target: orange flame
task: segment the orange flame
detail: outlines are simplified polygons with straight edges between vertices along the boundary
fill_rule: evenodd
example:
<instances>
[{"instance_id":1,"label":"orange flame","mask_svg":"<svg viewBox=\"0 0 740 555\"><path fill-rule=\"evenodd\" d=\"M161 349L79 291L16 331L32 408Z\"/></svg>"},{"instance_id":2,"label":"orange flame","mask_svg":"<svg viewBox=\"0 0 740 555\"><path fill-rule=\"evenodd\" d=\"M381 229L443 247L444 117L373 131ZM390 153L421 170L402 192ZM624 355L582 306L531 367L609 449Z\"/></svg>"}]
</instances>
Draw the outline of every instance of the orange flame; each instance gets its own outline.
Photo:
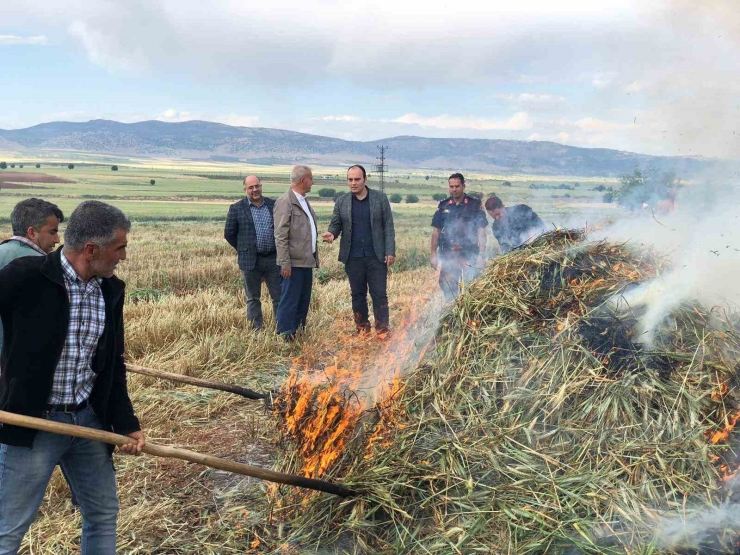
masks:
<instances>
[{"instance_id":1,"label":"orange flame","mask_svg":"<svg viewBox=\"0 0 740 555\"><path fill-rule=\"evenodd\" d=\"M380 415L374 432L365 444L367 450L374 448L386 429L397 424L398 415L389 409L391 402L404 387L401 378L403 370L423 357L426 347L415 344L421 322L421 308L427 303L417 298L403 322L393 330L389 338L379 336L380 341L373 340L372 333L341 337L343 349L334 355L333 363L315 371L313 358L307 354L293 362L289 377L275 406L276 412L284 418L286 434L296 443L304 475L311 477L323 475L341 456L365 414L372 409Z\"/></svg>"},{"instance_id":2,"label":"orange flame","mask_svg":"<svg viewBox=\"0 0 740 555\"><path fill-rule=\"evenodd\" d=\"M740 418L740 410L734 413L727 416L727 422L724 429L713 432L708 432L711 436L710 443L715 445L721 442L725 442L729 437L730 434L734 429L737 423Z\"/></svg>"}]
</instances>

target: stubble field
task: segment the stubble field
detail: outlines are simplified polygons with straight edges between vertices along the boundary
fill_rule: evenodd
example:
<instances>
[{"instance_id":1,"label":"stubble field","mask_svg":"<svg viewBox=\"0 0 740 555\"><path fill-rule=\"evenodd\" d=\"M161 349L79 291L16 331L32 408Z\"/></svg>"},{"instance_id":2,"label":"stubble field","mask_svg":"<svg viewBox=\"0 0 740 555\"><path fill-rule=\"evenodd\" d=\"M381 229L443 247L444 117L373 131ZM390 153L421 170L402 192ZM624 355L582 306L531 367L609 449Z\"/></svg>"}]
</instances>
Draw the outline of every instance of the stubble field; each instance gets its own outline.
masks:
<instances>
[{"instance_id":1,"label":"stubble field","mask_svg":"<svg viewBox=\"0 0 740 555\"><path fill-rule=\"evenodd\" d=\"M117 173L107 164L74 167L25 164L21 171L49 173L75 182L67 184L37 184L38 189L1 189L0 194L0 239L10 235L9 216L14 203L33 195L58 203L67 215L82 199L99 198L121 207L134 221L126 262L121 265L119 275L128 284L125 311L127 361L154 368L237 384L265 391L281 385L294 358L307 355L318 363L330 361L341 350L377 351L381 343L353 338L349 289L341 264L336 260L338 244L320 246L322 268L316 272L308 329L301 341L288 345L276 337L270 302L263 303L266 329L256 333L245 322L245 297L234 251L222 238L223 224L229 204L242 197L239 176L249 171L235 166L155 164L130 161L128 166L120 162ZM172 460L115 455L120 495L119 548L121 553L241 553L270 550L270 541L259 532L272 525L277 530L266 483ZM133 404L150 441L182 447L268 468L275 460L279 435L272 415L260 401L250 401L228 394L129 375ZM436 205L430 194L446 192L443 174L399 171L386 191L418 194L421 203L394 205L398 259L389 281L391 324L436 295L436 274L429 266L430 219ZM513 187L500 188L502 176L472 176L469 191L499 192L508 204L527 202L550 224L589 222L610 212L611 206L600 203L602 193L590 190L599 183L581 180L578 188L557 191L528 188L531 183L562 183L564 179L508 177ZM24 543L24 553L78 553L81 518L72 506L68 488L57 471L40 513ZM276 197L287 189L287 168L252 168L264 178L266 196ZM339 168L316 168L316 176L327 175L333 179L316 180L312 197L323 187L344 188ZM327 227L333 204L310 197L318 214L320 230ZM552 198L568 192L571 198ZM492 254L497 249L490 238Z\"/></svg>"}]
</instances>

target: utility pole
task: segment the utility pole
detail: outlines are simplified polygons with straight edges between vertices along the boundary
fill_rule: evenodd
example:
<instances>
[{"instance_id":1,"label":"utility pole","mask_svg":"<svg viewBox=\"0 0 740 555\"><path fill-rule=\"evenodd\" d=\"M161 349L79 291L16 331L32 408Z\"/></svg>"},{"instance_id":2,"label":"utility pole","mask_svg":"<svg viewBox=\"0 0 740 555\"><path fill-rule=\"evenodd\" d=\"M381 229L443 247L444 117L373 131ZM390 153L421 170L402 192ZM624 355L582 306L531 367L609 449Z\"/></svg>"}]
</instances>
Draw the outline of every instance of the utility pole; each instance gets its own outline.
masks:
<instances>
[{"instance_id":1,"label":"utility pole","mask_svg":"<svg viewBox=\"0 0 740 555\"><path fill-rule=\"evenodd\" d=\"M374 165L374 171L379 174L380 178L380 191L384 192L385 187L385 183L384 179L385 173L388 171L388 167L385 163L385 153L387 150L389 148L382 145L377 147L380 154L377 158L381 163Z\"/></svg>"}]
</instances>

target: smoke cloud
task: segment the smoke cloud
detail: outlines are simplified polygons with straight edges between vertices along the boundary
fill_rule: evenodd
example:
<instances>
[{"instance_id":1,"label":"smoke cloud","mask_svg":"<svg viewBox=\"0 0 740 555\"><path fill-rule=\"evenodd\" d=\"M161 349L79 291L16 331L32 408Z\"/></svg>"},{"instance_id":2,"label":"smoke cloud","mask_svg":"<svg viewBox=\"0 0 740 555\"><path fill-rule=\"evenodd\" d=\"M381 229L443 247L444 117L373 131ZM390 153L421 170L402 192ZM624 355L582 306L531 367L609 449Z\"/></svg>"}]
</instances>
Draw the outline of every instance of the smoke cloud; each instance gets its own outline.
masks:
<instances>
[{"instance_id":1,"label":"smoke cloud","mask_svg":"<svg viewBox=\"0 0 740 555\"><path fill-rule=\"evenodd\" d=\"M657 329L670 315L673 310L686 301L698 301L708 309L736 311L740 303L740 282L737 278L740 268L740 187L717 184L716 179L702 184L686 187L678 193L676 211L666 215L656 215L651 207L645 207L636 215L623 218L605 230L592 234L592 238L623 242L639 247L653 247L668 257L670 269L656 279L626 293L623 299L633 308L644 308L640 324L641 342L651 346Z\"/></svg>"}]
</instances>

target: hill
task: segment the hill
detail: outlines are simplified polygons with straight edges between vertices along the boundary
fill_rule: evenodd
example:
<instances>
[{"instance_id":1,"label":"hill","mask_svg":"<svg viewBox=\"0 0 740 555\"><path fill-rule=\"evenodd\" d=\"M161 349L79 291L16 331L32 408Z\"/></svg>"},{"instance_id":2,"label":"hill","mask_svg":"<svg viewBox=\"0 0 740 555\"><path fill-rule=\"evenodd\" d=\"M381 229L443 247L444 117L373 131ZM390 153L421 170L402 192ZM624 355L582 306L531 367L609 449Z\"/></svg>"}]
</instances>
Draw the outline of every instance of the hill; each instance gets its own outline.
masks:
<instances>
[{"instance_id":1,"label":"hill","mask_svg":"<svg viewBox=\"0 0 740 555\"><path fill-rule=\"evenodd\" d=\"M530 174L565 174L589 176L612 176L630 172L636 167L653 166L660 170L671 169L686 177L710 170L737 171L739 165L735 162L688 157L661 157L616 150L574 147L544 141L432 138L401 136L374 141L351 141L278 129L239 127L204 121L175 122L147 121L129 124L106 120L93 120L86 122L50 122L23 129L0 131L0 148L22 152L67 150L130 156L157 157L161 156L222 161L285 164L299 162L329 165L359 162L373 163L377 154L376 146L383 144L390 147L388 164L395 166L450 170L457 169Z\"/></svg>"}]
</instances>

